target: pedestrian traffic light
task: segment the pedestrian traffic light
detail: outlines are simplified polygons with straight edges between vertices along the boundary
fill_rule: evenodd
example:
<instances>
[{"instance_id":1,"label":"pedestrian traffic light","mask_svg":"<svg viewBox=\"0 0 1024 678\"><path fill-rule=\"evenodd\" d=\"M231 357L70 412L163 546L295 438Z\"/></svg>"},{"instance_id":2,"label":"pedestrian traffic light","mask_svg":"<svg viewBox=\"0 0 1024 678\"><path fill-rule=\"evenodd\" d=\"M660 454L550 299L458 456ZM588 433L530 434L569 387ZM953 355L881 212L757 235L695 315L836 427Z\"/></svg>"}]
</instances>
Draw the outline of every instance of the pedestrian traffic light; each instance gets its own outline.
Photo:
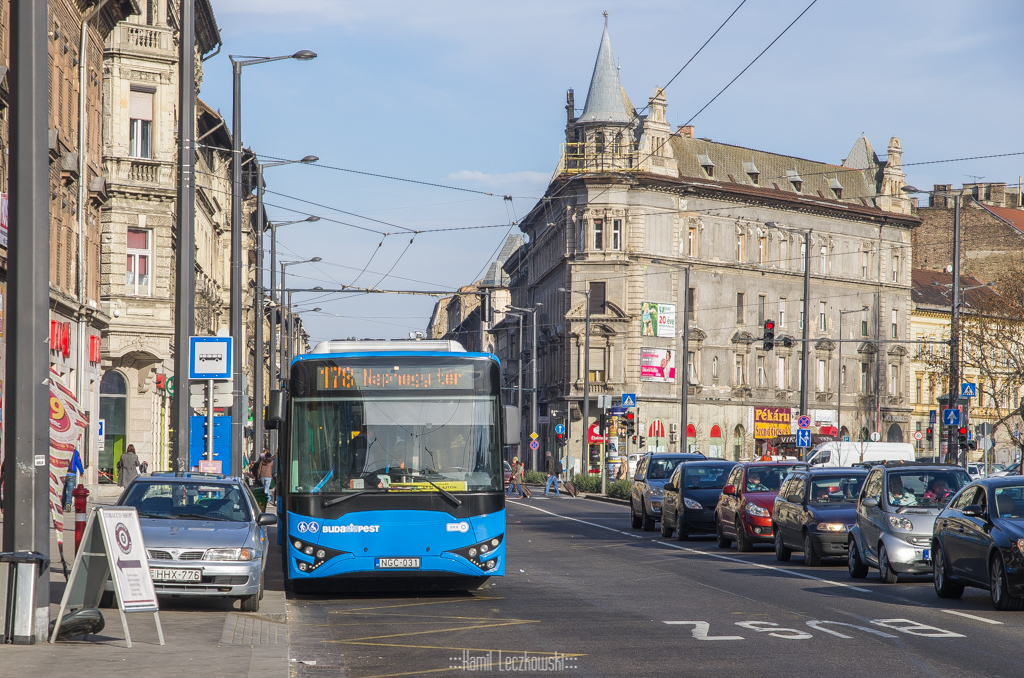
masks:
<instances>
[{"instance_id":1,"label":"pedestrian traffic light","mask_svg":"<svg viewBox=\"0 0 1024 678\"><path fill-rule=\"evenodd\" d=\"M635 436L636 430L636 426L635 413L631 411L627 411L624 416L625 420L625 428L627 436Z\"/></svg>"},{"instance_id":2,"label":"pedestrian traffic light","mask_svg":"<svg viewBox=\"0 0 1024 678\"><path fill-rule=\"evenodd\" d=\"M775 324L773 320L767 320L764 322L763 335L763 350L770 351L774 349Z\"/></svg>"}]
</instances>

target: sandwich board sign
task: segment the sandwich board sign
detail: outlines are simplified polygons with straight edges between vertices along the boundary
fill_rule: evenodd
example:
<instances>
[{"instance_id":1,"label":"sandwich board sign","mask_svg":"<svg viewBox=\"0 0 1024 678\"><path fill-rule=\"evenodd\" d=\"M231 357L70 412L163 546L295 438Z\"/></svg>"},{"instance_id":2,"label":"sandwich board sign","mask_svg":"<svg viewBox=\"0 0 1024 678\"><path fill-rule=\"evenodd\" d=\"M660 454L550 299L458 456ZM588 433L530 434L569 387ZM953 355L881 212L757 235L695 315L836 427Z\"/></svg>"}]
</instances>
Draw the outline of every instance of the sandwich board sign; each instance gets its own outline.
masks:
<instances>
[{"instance_id":1,"label":"sandwich board sign","mask_svg":"<svg viewBox=\"0 0 1024 678\"><path fill-rule=\"evenodd\" d=\"M95 507L89 516L85 531L69 577L50 642L56 642L62 621L66 612L83 608L98 608L108 577L113 583L115 596L128 649L132 646L125 613L134 612L153 612L160 645L165 645L158 613L158 604L150 572L137 511L134 507Z\"/></svg>"}]
</instances>

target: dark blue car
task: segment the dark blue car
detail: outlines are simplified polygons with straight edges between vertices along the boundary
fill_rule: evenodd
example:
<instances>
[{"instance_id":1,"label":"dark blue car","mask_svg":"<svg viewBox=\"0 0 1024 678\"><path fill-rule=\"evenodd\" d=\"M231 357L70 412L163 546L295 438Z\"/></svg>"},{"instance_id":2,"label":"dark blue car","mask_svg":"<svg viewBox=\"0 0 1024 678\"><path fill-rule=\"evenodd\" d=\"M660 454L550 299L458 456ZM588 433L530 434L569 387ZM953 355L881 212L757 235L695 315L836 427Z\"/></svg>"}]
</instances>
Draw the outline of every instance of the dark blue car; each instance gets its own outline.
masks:
<instances>
[{"instance_id":1,"label":"dark blue car","mask_svg":"<svg viewBox=\"0 0 1024 678\"><path fill-rule=\"evenodd\" d=\"M675 531L678 540L685 540L692 534L712 534L716 532L715 511L721 492L736 462L717 459L705 460L690 460L680 463L674 470L665 486L662 508L661 533L664 537L671 537Z\"/></svg>"}]
</instances>

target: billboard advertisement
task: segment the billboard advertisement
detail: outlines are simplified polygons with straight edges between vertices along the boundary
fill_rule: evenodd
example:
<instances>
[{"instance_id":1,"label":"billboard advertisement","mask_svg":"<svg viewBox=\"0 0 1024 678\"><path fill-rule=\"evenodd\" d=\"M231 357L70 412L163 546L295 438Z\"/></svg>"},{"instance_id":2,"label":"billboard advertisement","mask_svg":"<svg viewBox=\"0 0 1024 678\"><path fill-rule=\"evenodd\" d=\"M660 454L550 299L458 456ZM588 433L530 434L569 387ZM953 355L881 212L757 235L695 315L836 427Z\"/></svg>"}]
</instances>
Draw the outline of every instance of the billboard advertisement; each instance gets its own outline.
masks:
<instances>
[{"instance_id":1,"label":"billboard advertisement","mask_svg":"<svg viewBox=\"0 0 1024 678\"><path fill-rule=\"evenodd\" d=\"M641 309L642 331L642 336L674 337L675 329L675 320L676 306L672 304L665 304L653 302L644 302Z\"/></svg>"},{"instance_id":2,"label":"billboard advertisement","mask_svg":"<svg viewBox=\"0 0 1024 678\"><path fill-rule=\"evenodd\" d=\"M781 435L788 435L792 434L791 425L791 409L774 407L755 407L753 433L755 439L771 439Z\"/></svg>"},{"instance_id":3,"label":"billboard advertisement","mask_svg":"<svg viewBox=\"0 0 1024 678\"><path fill-rule=\"evenodd\" d=\"M652 348L642 348L640 381L675 382L674 351L670 349Z\"/></svg>"}]
</instances>

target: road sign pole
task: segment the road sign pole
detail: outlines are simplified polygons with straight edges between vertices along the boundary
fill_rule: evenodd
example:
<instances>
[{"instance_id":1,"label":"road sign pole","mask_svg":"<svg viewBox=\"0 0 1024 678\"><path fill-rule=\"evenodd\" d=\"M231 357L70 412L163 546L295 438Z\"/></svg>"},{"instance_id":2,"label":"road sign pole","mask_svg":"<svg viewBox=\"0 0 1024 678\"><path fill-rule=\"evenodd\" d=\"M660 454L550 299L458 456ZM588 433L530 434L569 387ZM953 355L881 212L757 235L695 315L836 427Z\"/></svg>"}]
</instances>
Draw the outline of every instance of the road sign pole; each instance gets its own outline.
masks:
<instances>
[{"instance_id":1,"label":"road sign pole","mask_svg":"<svg viewBox=\"0 0 1024 678\"><path fill-rule=\"evenodd\" d=\"M214 382L211 378L206 384L207 405L206 426L206 459L212 462L214 451L214 389Z\"/></svg>"}]
</instances>

